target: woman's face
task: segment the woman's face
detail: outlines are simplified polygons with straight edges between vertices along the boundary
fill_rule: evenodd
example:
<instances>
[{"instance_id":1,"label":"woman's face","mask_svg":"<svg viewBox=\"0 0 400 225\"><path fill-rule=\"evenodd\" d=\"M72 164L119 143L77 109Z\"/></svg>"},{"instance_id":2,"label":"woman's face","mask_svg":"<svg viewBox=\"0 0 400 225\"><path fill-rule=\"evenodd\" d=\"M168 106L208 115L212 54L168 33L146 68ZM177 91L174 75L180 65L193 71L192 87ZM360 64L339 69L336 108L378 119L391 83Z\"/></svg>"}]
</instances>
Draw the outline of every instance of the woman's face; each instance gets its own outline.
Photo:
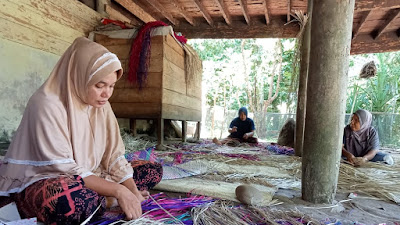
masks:
<instances>
[{"instance_id":1,"label":"woman's face","mask_svg":"<svg viewBox=\"0 0 400 225\"><path fill-rule=\"evenodd\" d=\"M358 116L355 114L353 114L350 124L351 129L354 131L356 131L360 130L361 124L360 126L360 122Z\"/></svg>"},{"instance_id":2,"label":"woman's face","mask_svg":"<svg viewBox=\"0 0 400 225\"><path fill-rule=\"evenodd\" d=\"M245 121L247 117L245 113L246 112L240 112L240 117L239 115L240 119L240 120Z\"/></svg>"},{"instance_id":3,"label":"woman's face","mask_svg":"<svg viewBox=\"0 0 400 225\"><path fill-rule=\"evenodd\" d=\"M113 92L115 84L117 80L117 73L113 72L102 79L102 80L95 84L88 87L88 104L96 108L100 108L106 104L108 100L111 96Z\"/></svg>"}]
</instances>

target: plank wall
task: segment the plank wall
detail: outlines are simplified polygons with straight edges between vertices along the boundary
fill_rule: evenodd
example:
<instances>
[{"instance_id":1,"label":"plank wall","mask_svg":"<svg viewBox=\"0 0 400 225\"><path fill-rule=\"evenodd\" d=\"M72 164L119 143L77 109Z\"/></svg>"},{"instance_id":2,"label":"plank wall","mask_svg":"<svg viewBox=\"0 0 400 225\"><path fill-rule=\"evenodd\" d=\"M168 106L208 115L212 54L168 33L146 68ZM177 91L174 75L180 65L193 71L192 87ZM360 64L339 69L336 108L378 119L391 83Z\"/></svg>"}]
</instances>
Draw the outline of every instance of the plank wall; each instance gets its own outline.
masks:
<instances>
[{"instance_id":1,"label":"plank wall","mask_svg":"<svg viewBox=\"0 0 400 225\"><path fill-rule=\"evenodd\" d=\"M185 73L185 53L181 46L175 41L171 35L161 36L154 36L151 40L151 55L147 81L144 87L140 91L137 84L130 84L127 80L127 75L129 68L129 54L132 43L132 40L124 39L112 39L102 35L96 35L95 41L103 45L118 56L121 61L124 71L124 76L117 83L113 95L110 100L113 110L117 117L124 118L136 118L140 119L159 118L179 120L201 121L201 92L195 91L193 92L188 89ZM199 84L194 84L197 88L199 85L201 91L201 83Z\"/></svg>"},{"instance_id":2,"label":"plank wall","mask_svg":"<svg viewBox=\"0 0 400 225\"><path fill-rule=\"evenodd\" d=\"M64 1L56 0L2 0L0 10L0 38L2 38L28 46L58 55L62 54L74 40L76 37L87 36L90 31L93 31L95 26L99 25L101 17L100 14L78 1L74 0L68 0Z\"/></svg>"},{"instance_id":3,"label":"plank wall","mask_svg":"<svg viewBox=\"0 0 400 225\"><path fill-rule=\"evenodd\" d=\"M185 72L185 52L181 46L177 43L171 35L162 36L164 45L164 59L163 63L164 69L163 84L162 107L162 114L163 118L196 121L201 121L201 91L199 96L198 92L194 92L190 89L188 89L187 80Z\"/></svg>"}]
</instances>

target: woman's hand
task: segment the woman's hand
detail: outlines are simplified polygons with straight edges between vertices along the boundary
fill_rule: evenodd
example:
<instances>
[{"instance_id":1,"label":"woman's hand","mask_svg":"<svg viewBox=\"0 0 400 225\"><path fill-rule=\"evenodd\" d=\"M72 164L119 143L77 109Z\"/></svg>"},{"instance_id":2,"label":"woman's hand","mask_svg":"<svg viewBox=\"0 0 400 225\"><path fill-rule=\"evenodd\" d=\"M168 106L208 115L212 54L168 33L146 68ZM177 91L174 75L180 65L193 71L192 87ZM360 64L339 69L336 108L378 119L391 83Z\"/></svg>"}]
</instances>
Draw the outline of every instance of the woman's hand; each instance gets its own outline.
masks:
<instances>
[{"instance_id":1,"label":"woman's hand","mask_svg":"<svg viewBox=\"0 0 400 225\"><path fill-rule=\"evenodd\" d=\"M353 165L355 164L355 160L356 158L353 154L349 153L348 154L346 157L348 162Z\"/></svg>"},{"instance_id":2,"label":"woman's hand","mask_svg":"<svg viewBox=\"0 0 400 225\"><path fill-rule=\"evenodd\" d=\"M230 133L238 132L237 131L237 127L236 126L232 126L234 127L230 128Z\"/></svg>"},{"instance_id":3,"label":"woman's hand","mask_svg":"<svg viewBox=\"0 0 400 225\"><path fill-rule=\"evenodd\" d=\"M126 215L126 219L130 220L139 218L142 215L141 200L127 188L126 187L121 185L121 188L117 191L116 195L117 201L118 199L118 204Z\"/></svg>"},{"instance_id":4,"label":"woman's hand","mask_svg":"<svg viewBox=\"0 0 400 225\"><path fill-rule=\"evenodd\" d=\"M119 206L118 200L116 198L112 197L106 197L106 208L110 208L114 207ZM139 201L141 202L146 200L149 199L150 193L148 191L144 190L145 191L139 191L141 195L137 196Z\"/></svg>"},{"instance_id":5,"label":"woman's hand","mask_svg":"<svg viewBox=\"0 0 400 225\"><path fill-rule=\"evenodd\" d=\"M355 157L354 162L354 166L357 167L361 166L367 162L368 162L368 159L365 157Z\"/></svg>"},{"instance_id":6,"label":"woman's hand","mask_svg":"<svg viewBox=\"0 0 400 225\"><path fill-rule=\"evenodd\" d=\"M243 136L243 139L248 139L248 137L250 137L249 133L245 133Z\"/></svg>"},{"instance_id":7,"label":"woman's hand","mask_svg":"<svg viewBox=\"0 0 400 225\"><path fill-rule=\"evenodd\" d=\"M149 199L150 193L148 191L144 190L142 191L140 191L141 196L145 199L143 200L145 200Z\"/></svg>"}]
</instances>

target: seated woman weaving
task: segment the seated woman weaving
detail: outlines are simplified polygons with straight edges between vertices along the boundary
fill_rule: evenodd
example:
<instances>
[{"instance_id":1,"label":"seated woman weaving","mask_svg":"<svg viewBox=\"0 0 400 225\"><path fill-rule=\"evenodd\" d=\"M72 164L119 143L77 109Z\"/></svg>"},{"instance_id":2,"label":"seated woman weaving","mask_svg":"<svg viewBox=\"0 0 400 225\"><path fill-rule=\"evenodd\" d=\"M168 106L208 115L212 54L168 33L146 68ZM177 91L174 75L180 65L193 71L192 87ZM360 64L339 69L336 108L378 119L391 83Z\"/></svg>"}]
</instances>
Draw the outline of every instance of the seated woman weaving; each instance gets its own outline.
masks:
<instances>
[{"instance_id":1,"label":"seated woman weaving","mask_svg":"<svg viewBox=\"0 0 400 225\"><path fill-rule=\"evenodd\" d=\"M230 134L226 139L220 141L216 138L213 139L213 142L219 145L225 144L226 143L232 140L236 140L240 142L257 143L259 143L258 142L257 138L253 137L255 129L255 127L254 123L252 119L248 118L248 112L246 108L242 106L239 110L238 115L239 116L234 119L233 119L228 130Z\"/></svg>"},{"instance_id":2,"label":"seated woman weaving","mask_svg":"<svg viewBox=\"0 0 400 225\"><path fill-rule=\"evenodd\" d=\"M47 224L79 224L99 208L102 212L106 206L106 198L116 200L128 219L135 219L142 215L141 202L149 197L148 189L156 185L162 178L162 166L157 163L135 163L135 168L124 158L125 148L119 130L116 118L108 101L112 94L116 82L123 74L119 59L104 47L85 38L77 38L61 57L46 82L33 94L28 103L21 122L0 168L0 196L10 196L16 203L22 218L35 217Z\"/></svg>"},{"instance_id":3,"label":"seated woman weaving","mask_svg":"<svg viewBox=\"0 0 400 225\"><path fill-rule=\"evenodd\" d=\"M375 128L371 126L372 122L372 115L368 110L360 109L355 112L352 116L350 124L345 127L344 131L342 152L342 156L347 158L348 162L355 166L359 166L369 161L375 162L382 161L390 165L394 163L392 158L389 154L379 151L380 146L378 134Z\"/></svg>"}]
</instances>

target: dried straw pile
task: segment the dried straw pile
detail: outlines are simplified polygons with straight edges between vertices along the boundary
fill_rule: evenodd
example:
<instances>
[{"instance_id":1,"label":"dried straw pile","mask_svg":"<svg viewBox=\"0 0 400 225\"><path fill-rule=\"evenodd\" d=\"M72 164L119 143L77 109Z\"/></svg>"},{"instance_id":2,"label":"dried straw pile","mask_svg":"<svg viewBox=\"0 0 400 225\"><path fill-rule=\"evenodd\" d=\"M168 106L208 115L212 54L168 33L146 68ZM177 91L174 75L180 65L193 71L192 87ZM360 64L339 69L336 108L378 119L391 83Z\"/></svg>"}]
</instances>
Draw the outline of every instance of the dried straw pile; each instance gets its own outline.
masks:
<instances>
[{"instance_id":1,"label":"dried straw pile","mask_svg":"<svg viewBox=\"0 0 400 225\"><path fill-rule=\"evenodd\" d=\"M279 188L286 188L301 189L301 158L293 156L273 155L269 155L261 151L255 151L254 147L234 147L224 146L219 149L210 150L209 147L202 149L196 147L196 151L205 151L209 153L205 154L184 154L183 157L191 161L197 161L203 165L207 166L206 172L196 177L211 181L221 181L235 183L257 184L267 186L274 185ZM342 192L349 193L353 192L366 194L387 201L392 201L399 204L400 200L400 165L390 166L371 162L360 168L356 168L341 162L338 183L338 190ZM232 158L219 154L222 152L240 153L241 154L246 153L246 149L248 154L258 154L262 160L256 161L240 158Z\"/></svg>"},{"instance_id":2,"label":"dried straw pile","mask_svg":"<svg viewBox=\"0 0 400 225\"><path fill-rule=\"evenodd\" d=\"M373 77L377 74L377 69L375 64L374 61L369 61L371 62L366 63L361 70L359 76L361 78L365 78L367 79Z\"/></svg>"}]
</instances>

